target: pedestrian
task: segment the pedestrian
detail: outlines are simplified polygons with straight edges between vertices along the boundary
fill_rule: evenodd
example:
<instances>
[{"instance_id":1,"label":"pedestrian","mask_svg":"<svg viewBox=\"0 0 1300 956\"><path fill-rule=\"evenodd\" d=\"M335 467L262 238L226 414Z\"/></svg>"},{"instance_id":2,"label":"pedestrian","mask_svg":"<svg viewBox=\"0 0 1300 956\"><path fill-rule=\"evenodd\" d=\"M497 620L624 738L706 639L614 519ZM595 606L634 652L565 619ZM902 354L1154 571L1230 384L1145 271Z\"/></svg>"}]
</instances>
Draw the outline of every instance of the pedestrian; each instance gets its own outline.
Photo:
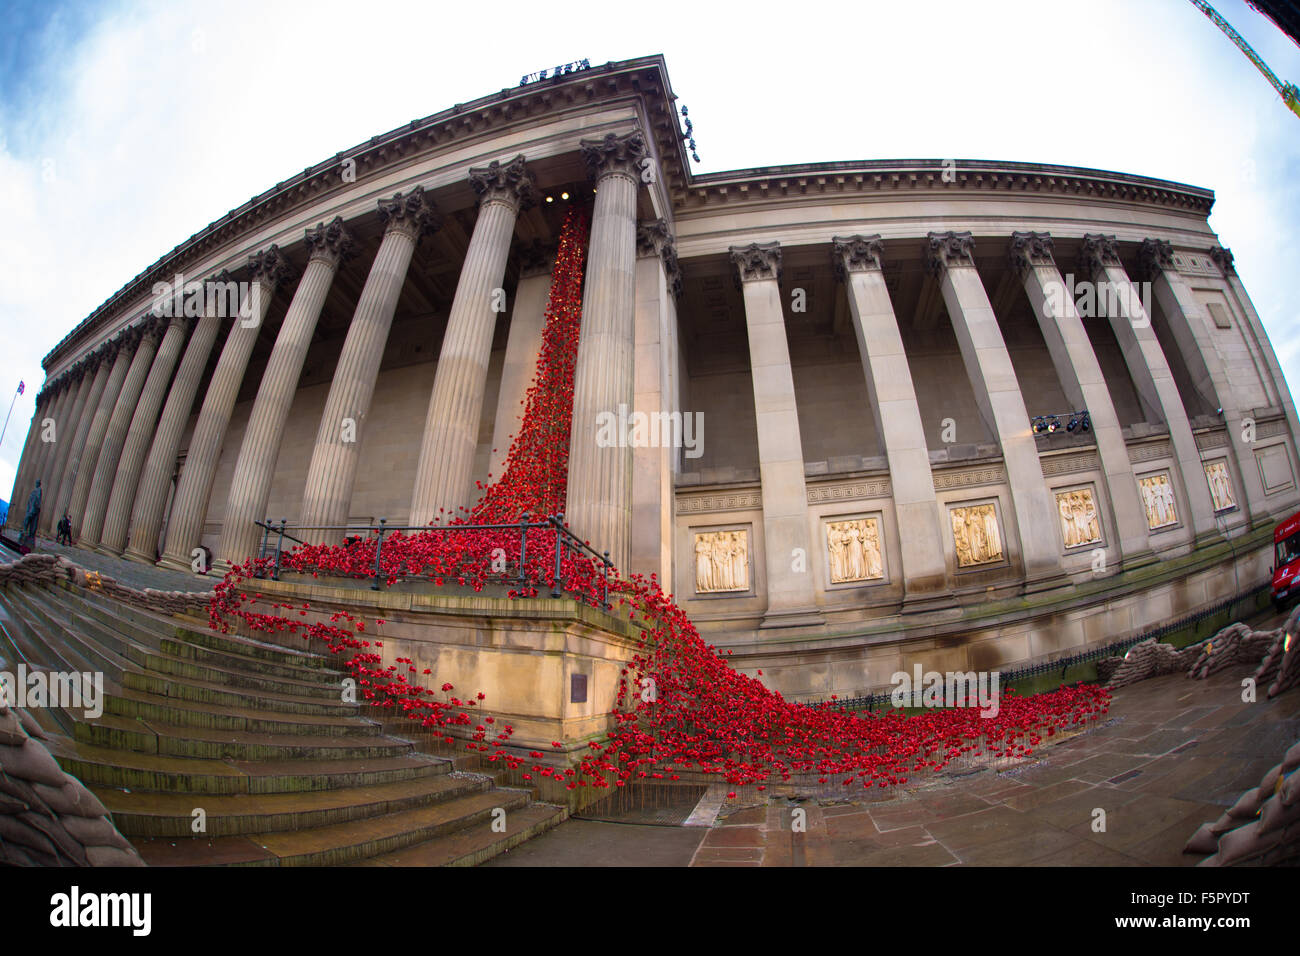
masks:
<instances>
[{"instance_id":1,"label":"pedestrian","mask_svg":"<svg viewBox=\"0 0 1300 956\"><path fill-rule=\"evenodd\" d=\"M71 546L71 523L69 514L66 511L58 524L58 543Z\"/></svg>"}]
</instances>

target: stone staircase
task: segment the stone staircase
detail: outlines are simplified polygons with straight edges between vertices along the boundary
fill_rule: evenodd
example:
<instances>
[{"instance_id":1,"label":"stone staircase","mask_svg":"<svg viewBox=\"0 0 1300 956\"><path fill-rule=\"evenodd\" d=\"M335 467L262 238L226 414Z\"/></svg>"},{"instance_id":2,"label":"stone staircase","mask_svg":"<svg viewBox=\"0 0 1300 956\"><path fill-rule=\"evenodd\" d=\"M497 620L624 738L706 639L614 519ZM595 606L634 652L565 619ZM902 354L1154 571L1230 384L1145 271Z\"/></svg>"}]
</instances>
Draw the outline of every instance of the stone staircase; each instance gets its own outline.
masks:
<instances>
[{"instance_id":1,"label":"stone staircase","mask_svg":"<svg viewBox=\"0 0 1300 956\"><path fill-rule=\"evenodd\" d=\"M359 705L343 703L334 658L232 635L220 635L67 585L9 585L0 588L0 668L103 673L103 714L94 719L77 709L31 707L61 768L82 781L110 810L115 824L151 865L476 865L559 823L568 815L565 809L535 802L531 791L502 787L492 775L466 771L467 760L420 753L415 741L425 736L367 718ZM504 809L504 833L492 824ZM201 809L206 830L193 831Z\"/></svg>"}]
</instances>

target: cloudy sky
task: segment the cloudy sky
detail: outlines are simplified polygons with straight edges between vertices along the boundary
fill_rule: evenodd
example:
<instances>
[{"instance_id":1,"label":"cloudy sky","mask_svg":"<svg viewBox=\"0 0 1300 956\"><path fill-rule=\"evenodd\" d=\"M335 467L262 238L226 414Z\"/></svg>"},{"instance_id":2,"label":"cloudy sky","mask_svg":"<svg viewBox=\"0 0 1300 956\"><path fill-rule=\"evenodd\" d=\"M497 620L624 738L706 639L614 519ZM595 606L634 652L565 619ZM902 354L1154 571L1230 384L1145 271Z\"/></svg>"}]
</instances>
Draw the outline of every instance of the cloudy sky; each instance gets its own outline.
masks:
<instances>
[{"instance_id":1,"label":"cloudy sky","mask_svg":"<svg viewBox=\"0 0 1300 956\"><path fill-rule=\"evenodd\" d=\"M799 162L901 157L1010 159L1086 166L1149 175L1212 188L1218 196L1210 222L1235 259L1291 382L1300 381L1300 306L1290 289L1295 224L1300 221L1300 124L1242 54L1186 0L989 0L860 1L840 9L753 0L745 5L663 2L483 4L315 0L300 2L0 0L0 406L25 382L0 447L0 496L7 497L43 375L40 359L80 320L149 264L232 207L328 156L418 117L517 84L522 74L585 57L594 64L662 52L674 86L694 122L703 171ZM1300 49L1241 0L1219 0L1217 7L1284 80L1300 83Z\"/></svg>"}]
</instances>

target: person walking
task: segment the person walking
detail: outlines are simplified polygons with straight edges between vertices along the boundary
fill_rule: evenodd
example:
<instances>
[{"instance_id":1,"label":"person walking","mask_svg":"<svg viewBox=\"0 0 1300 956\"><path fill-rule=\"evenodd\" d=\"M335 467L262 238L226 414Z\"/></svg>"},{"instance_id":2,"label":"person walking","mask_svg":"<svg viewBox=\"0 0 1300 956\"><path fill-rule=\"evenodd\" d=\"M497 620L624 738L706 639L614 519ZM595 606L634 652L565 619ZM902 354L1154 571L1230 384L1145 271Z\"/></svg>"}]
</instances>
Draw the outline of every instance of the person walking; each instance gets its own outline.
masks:
<instances>
[{"instance_id":1,"label":"person walking","mask_svg":"<svg viewBox=\"0 0 1300 956\"><path fill-rule=\"evenodd\" d=\"M71 523L69 514L66 511L58 524L58 543L71 546Z\"/></svg>"}]
</instances>

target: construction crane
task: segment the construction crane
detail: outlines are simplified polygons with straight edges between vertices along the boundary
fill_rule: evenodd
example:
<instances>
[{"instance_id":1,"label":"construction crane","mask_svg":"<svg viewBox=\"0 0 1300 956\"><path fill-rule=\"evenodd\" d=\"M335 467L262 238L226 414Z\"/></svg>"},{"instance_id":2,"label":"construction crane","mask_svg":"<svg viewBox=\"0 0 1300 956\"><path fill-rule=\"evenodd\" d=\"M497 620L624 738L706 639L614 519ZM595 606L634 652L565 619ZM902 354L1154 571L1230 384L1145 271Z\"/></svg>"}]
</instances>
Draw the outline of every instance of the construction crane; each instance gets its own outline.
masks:
<instances>
[{"instance_id":1,"label":"construction crane","mask_svg":"<svg viewBox=\"0 0 1300 956\"><path fill-rule=\"evenodd\" d=\"M1279 94L1284 103L1300 118L1300 88L1293 84L1281 81L1255 51L1219 13L1208 3L1203 0L1191 0L1189 1L1226 34L1266 78Z\"/></svg>"}]
</instances>

